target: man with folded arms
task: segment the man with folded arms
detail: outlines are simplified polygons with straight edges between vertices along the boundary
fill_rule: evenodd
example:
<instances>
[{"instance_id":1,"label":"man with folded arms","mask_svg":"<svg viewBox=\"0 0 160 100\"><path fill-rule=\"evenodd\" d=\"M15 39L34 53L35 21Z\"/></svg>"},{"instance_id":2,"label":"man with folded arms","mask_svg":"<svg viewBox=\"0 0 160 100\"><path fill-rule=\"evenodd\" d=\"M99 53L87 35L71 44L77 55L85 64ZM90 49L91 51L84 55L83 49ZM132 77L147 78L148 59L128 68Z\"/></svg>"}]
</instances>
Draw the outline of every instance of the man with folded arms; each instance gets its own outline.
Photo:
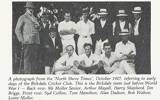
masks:
<instances>
[{"instance_id":1,"label":"man with folded arms","mask_svg":"<svg viewBox=\"0 0 160 100\"><path fill-rule=\"evenodd\" d=\"M65 47L68 45L73 45L74 49L75 47L74 35L76 32L76 26L75 22L71 21L70 18L71 20L71 15L69 11L65 11L64 17L64 21L60 22L58 26L58 31L60 35L63 47L63 53L65 53Z\"/></svg>"},{"instance_id":2,"label":"man with folded arms","mask_svg":"<svg viewBox=\"0 0 160 100\"><path fill-rule=\"evenodd\" d=\"M85 73L77 68L79 65L79 56L75 53L74 48L72 45L68 45L66 48L66 52L68 52L62 56L62 57L58 59L54 66L53 71L54 72L57 74L85 74Z\"/></svg>"},{"instance_id":3,"label":"man with folded arms","mask_svg":"<svg viewBox=\"0 0 160 100\"><path fill-rule=\"evenodd\" d=\"M135 66L134 62L136 54L136 49L135 44L128 40L130 35L129 31L128 30L124 30L126 31L120 32L121 41L117 43L115 48L115 52L117 56L117 57L122 58L130 65L129 69L126 70L126 73L129 74L133 74L137 73L135 71Z\"/></svg>"},{"instance_id":4,"label":"man with folded arms","mask_svg":"<svg viewBox=\"0 0 160 100\"><path fill-rule=\"evenodd\" d=\"M102 73L109 74L134 74L134 70L133 72L129 70L132 70L130 66L126 61L125 59L127 58L123 57L117 57L115 53L113 52L112 51L111 46L109 42L105 42L103 45L103 48L104 52L101 56L101 60L100 58L99 64L98 64L101 70L99 74L104 74Z\"/></svg>"},{"instance_id":5,"label":"man with folded arms","mask_svg":"<svg viewBox=\"0 0 160 100\"><path fill-rule=\"evenodd\" d=\"M85 53L79 56L80 60L80 66L78 68L81 70L85 71L86 74L96 74L96 72L97 72L99 68L98 69L99 56L95 54L92 53L92 45L88 43L85 43L84 46Z\"/></svg>"}]
</instances>

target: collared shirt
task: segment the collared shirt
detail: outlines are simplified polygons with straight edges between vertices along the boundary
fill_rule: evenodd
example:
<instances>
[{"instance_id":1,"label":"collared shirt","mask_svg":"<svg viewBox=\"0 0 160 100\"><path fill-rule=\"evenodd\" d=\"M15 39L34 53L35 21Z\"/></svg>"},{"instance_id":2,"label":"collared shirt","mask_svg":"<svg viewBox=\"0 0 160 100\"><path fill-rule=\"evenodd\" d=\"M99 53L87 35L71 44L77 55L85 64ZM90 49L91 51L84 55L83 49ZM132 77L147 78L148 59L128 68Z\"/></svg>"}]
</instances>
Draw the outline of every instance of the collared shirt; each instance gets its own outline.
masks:
<instances>
[{"instance_id":1,"label":"collared shirt","mask_svg":"<svg viewBox=\"0 0 160 100\"><path fill-rule=\"evenodd\" d=\"M119 63L115 63L115 62L118 58L114 52L111 52L111 54L109 58L105 56L105 53L102 54L100 59L108 65L109 66L103 66L105 71L109 70L108 69L108 67L112 67L112 69L114 65L114 67L118 66L117 67L119 66L117 64ZM113 63L114 63L114 64L113 65ZM111 64L112 64L112 65L111 66Z\"/></svg>"},{"instance_id":2,"label":"collared shirt","mask_svg":"<svg viewBox=\"0 0 160 100\"><path fill-rule=\"evenodd\" d=\"M129 41L125 44L121 41L117 43L115 48L115 52L118 58L119 57L120 57L124 55L124 54L127 55L131 52L133 52L130 54L135 54L136 56L136 51L135 44L130 41Z\"/></svg>"},{"instance_id":3,"label":"collared shirt","mask_svg":"<svg viewBox=\"0 0 160 100\"><path fill-rule=\"evenodd\" d=\"M90 36L90 35L95 33L95 27L94 23L89 20L88 20L86 24L84 21L85 20L79 20L81 21L77 22L77 33L81 36Z\"/></svg>"},{"instance_id":4,"label":"collared shirt","mask_svg":"<svg viewBox=\"0 0 160 100\"><path fill-rule=\"evenodd\" d=\"M62 31L63 30L68 30L75 29L76 31L76 26L75 22L71 21L66 22L65 20L61 22L60 22L58 26L58 32ZM69 39L73 38L74 34L69 34L71 35L60 35L62 39Z\"/></svg>"},{"instance_id":5,"label":"collared shirt","mask_svg":"<svg viewBox=\"0 0 160 100\"><path fill-rule=\"evenodd\" d=\"M70 58L68 54L66 54L59 58L56 63L57 65L61 65L64 64L66 66L73 66L73 64L75 60L79 61L79 57L80 56L76 55L76 53L73 53L73 54Z\"/></svg>"},{"instance_id":6,"label":"collared shirt","mask_svg":"<svg viewBox=\"0 0 160 100\"><path fill-rule=\"evenodd\" d=\"M24 43L25 44L40 44L39 33L39 29L35 26L39 26L39 24L36 18L37 17L31 16L26 12L26 13L21 16L20 17L18 20L16 27L15 32L19 41Z\"/></svg>"},{"instance_id":7,"label":"collared shirt","mask_svg":"<svg viewBox=\"0 0 160 100\"><path fill-rule=\"evenodd\" d=\"M103 28L106 22L106 20L100 20L101 26Z\"/></svg>"},{"instance_id":8,"label":"collared shirt","mask_svg":"<svg viewBox=\"0 0 160 100\"><path fill-rule=\"evenodd\" d=\"M43 27L45 28L46 27L46 23L43 23Z\"/></svg>"},{"instance_id":9,"label":"collared shirt","mask_svg":"<svg viewBox=\"0 0 160 100\"><path fill-rule=\"evenodd\" d=\"M79 56L80 60L80 61L84 61L86 65L86 67L89 67L93 65L98 64L98 63L100 59L100 57L99 56L95 54L91 54L89 58L86 54L83 54Z\"/></svg>"},{"instance_id":10,"label":"collared shirt","mask_svg":"<svg viewBox=\"0 0 160 100\"><path fill-rule=\"evenodd\" d=\"M141 19L140 17L138 20L135 20L134 33L135 36L138 36L139 34L139 29L138 31L139 25L139 23Z\"/></svg>"},{"instance_id":11,"label":"collared shirt","mask_svg":"<svg viewBox=\"0 0 160 100\"><path fill-rule=\"evenodd\" d=\"M53 38L51 38L54 46L55 46L55 37Z\"/></svg>"},{"instance_id":12,"label":"collared shirt","mask_svg":"<svg viewBox=\"0 0 160 100\"><path fill-rule=\"evenodd\" d=\"M125 23L127 22L123 21L119 21L121 30L123 31L124 27L125 27Z\"/></svg>"},{"instance_id":13,"label":"collared shirt","mask_svg":"<svg viewBox=\"0 0 160 100\"><path fill-rule=\"evenodd\" d=\"M101 54L100 59L105 62L105 63L109 65L114 62L114 61L118 59L118 58L114 52L111 52L111 54L109 58L105 56L105 53Z\"/></svg>"}]
</instances>

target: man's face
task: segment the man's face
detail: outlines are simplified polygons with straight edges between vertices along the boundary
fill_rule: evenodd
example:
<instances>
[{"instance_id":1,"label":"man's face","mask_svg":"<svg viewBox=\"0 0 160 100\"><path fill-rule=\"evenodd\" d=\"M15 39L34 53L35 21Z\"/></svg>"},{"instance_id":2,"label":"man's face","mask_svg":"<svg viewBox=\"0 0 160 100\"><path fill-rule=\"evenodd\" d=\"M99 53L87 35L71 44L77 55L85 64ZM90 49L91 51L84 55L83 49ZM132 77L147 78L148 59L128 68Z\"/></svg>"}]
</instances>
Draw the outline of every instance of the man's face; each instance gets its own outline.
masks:
<instances>
[{"instance_id":1,"label":"man's face","mask_svg":"<svg viewBox=\"0 0 160 100\"><path fill-rule=\"evenodd\" d=\"M125 21L125 18L127 17L123 16L119 16L119 20L121 21Z\"/></svg>"},{"instance_id":2,"label":"man's face","mask_svg":"<svg viewBox=\"0 0 160 100\"><path fill-rule=\"evenodd\" d=\"M70 17L70 13L65 13L64 17L65 21L69 21L71 16Z\"/></svg>"},{"instance_id":3,"label":"man's face","mask_svg":"<svg viewBox=\"0 0 160 100\"><path fill-rule=\"evenodd\" d=\"M52 31L51 33L50 31L50 35L52 38L56 37L56 33Z\"/></svg>"},{"instance_id":4,"label":"man's face","mask_svg":"<svg viewBox=\"0 0 160 100\"><path fill-rule=\"evenodd\" d=\"M105 14L101 14L103 15L100 15L101 20L102 19L106 19L107 15Z\"/></svg>"},{"instance_id":5,"label":"man's face","mask_svg":"<svg viewBox=\"0 0 160 100\"><path fill-rule=\"evenodd\" d=\"M66 48L66 52L67 52L69 56L72 56L74 51L73 46L69 46Z\"/></svg>"},{"instance_id":6,"label":"man's face","mask_svg":"<svg viewBox=\"0 0 160 100\"><path fill-rule=\"evenodd\" d=\"M90 46L86 46L85 49L84 47L86 55L90 55L92 50Z\"/></svg>"},{"instance_id":7,"label":"man's face","mask_svg":"<svg viewBox=\"0 0 160 100\"><path fill-rule=\"evenodd\" d=\"M138 13L134 13L133 15L135 19L139 19L141 16L142 15Z\"/></svg>"},{"instance_id":8,"label":"man's face","mask_svg":"<svg viewBox=\"0 0 160 100\"><path fill-rule=\"evenodd\" d=\"M27 8L27 12L32 15L33 15L34 11L34 9L32 8Z\"/></svg>"},{"instance_id":9,"label":"man's face","mask_svg":"<svg viewBox=\"0 0 160 100\"><path fill-rule=\"evenodd\" d=\"M123 42L127 42L129 37L128 35L123 35L125 36L121 36L121 38Z\"/></svg>"},{"instance_id":10,"label":"man's face","mask_svg":"<svg viewBox=\"0 0 160 100\"><path fill-rule=\"evenodd\" d=\"M111 50L111 46L104 46L104 48L103 48L105 52L105 54L111 54L112 48Z\"/></svg>"},{"instance_id":11,"label":"man's face","mask_svg":"<svg viewBox=\"0 0 160 100\"><path fill-rule=\"evenodd\" d=\"M42 19L41 17L41 21L44 23L48 22L47 21L47 18L43 17Z\"/></svg>"},{"instance_id":12,"label":"man's face","mask_svg":"<svg viewBox=\"0 0 160 100\"><path fill-rule=\"evenodd\" d=\"M88 13L83 13L82 15L84 19L84 20L88 19Z\"/></svg>"}]
</instances>

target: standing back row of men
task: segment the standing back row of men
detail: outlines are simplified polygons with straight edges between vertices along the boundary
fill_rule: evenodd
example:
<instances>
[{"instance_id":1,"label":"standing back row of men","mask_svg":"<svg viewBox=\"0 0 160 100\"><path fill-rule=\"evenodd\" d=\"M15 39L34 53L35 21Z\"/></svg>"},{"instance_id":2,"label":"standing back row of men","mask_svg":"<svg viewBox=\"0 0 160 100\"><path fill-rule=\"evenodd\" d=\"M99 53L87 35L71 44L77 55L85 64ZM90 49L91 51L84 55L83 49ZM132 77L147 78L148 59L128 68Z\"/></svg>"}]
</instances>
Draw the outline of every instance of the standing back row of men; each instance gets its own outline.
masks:
<instances>
[{"instance_id":1,"label":"standing back row of men","mask_svg":"<svg viewBox=\"0 0 160 100\"><path fill-rule=\"evenodd\" d=\"M49 20L47 14L43 13L39 22L33 14L34 8L33 2L27 2L25 8L26 6L26 13L19 18L16 28L15 32L19 41L23 44L24 48L24 70L25 74L30 74L43 73L44 70L46 74L54 73L67 74L136 74L135 67L140 67L140 62L136 62L136 58L140 58L144 41L144 33L140 29L145 29L143 25L143 20L141 17L142 12L141 7L135 7L132 13L134 14L135 20L133 23L129 22L126 17L129 16L125 12L125 10L119 10L117 15L118 19L112 23L110 21L107 15L108 15L107 9L100 9L100 12L98 14L101 18L98 20L92 21L88 19L89 13L89 9L82 9L82 16L80 21L76 23L71 20L71 14L68 10L64 14L64 20L58 24L56 24ZM40 59L43 63L43 67L39 67L37 63ZM115 51L114 53L110 51Z\"/></svg>"}]
</instances>

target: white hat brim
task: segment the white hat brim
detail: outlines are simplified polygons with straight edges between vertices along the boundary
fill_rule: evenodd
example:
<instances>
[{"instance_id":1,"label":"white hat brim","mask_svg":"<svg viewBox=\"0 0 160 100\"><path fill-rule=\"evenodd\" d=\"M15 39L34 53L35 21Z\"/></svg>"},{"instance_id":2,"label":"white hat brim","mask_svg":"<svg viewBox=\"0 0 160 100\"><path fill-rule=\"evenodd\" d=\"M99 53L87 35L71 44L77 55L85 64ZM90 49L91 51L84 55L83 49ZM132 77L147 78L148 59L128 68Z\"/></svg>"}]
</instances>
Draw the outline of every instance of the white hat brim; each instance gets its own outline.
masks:
<instances>
[{"instance_id":1,"label":"white hat brim","mask_svg":"<svg viewBox=\"0 0 160 100\"><path fill-rule=\"evenodd\" d=\"M103 13L105 12L101 13L97 13L100 15L107 15L109 13Z\"/></svg>"},{"instance_id":2,"label":"white hat brim","mask_svg":"<svg viewBox=\"0 0 160 100\"><path fill-rule=\"evenodd\" d=\"M142 11L132 11L132 13L142 13Z\"/></svg>"},{"instance_id":3,"label":"white hat brim","mask_svg":"<svg viewBox=\"0 0 160 100\"><path fill-rule=\"evenodd\" d=\"M119 14L116 16L129 16L126 14Z\"/></svg>"},{"instance_id":4,"label":"white hat brim","mask_svg":"<svg viewBox=\"0 0 160 100\"><path fill-rule=\"evenodd\" d=\"M129 33L121 33L118 35L123 36L129 36L131 34Z\"/></svg>"}]
</instances>

